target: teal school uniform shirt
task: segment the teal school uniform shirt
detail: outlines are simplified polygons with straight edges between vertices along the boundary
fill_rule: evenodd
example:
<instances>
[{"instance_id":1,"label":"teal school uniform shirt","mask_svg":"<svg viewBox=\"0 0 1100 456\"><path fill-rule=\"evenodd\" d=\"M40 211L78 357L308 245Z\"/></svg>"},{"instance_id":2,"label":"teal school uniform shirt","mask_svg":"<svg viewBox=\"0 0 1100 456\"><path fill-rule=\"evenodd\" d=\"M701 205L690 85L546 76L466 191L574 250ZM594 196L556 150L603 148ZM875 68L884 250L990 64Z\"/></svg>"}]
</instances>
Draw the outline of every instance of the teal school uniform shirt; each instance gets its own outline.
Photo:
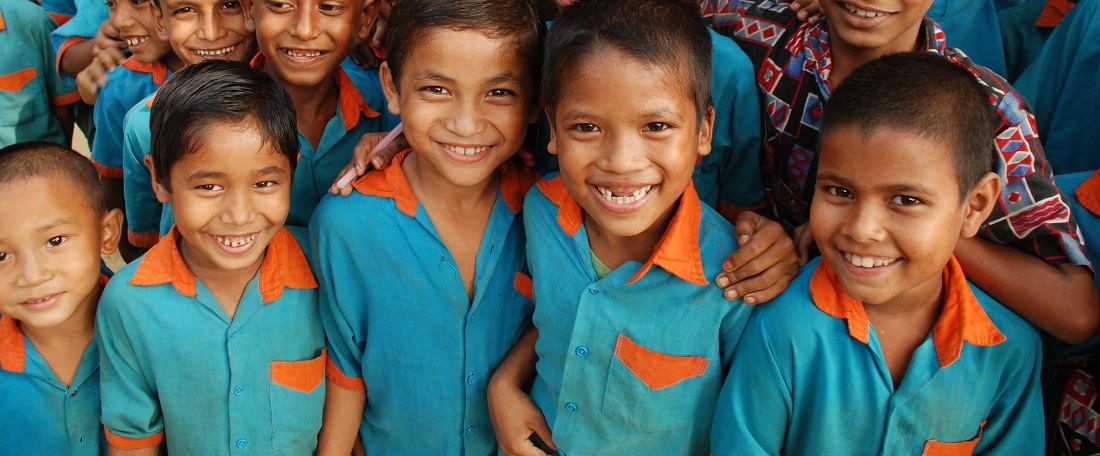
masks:
<instances>
[{"instance_id":1,"label":"teal school uniform shirt","mask_svg":"<svg viewBox=\"0 0 1100 456\"><path fill-rule=\"evenodd\" d=\"M732 39L709 29L712 45L712 86L711 95L716 113L712 141L712 150L697 163L693 175L696 192L704 203L717 210L730 221L734 221L738 212L763 208L765 193L760 169L762 120L760 97L755 85L755 72L751 60ZM557 159L545 150L549 139L549 125L543 117L535 129L535 159L540 169L547 172L558 171Z\"/></svg>"},{"instance_id":2,"label":"teal school uniform shirt","mask_svg":"<svg viewBox=\"0 0 1100 456\"><path fill-rule=\"evenodd\" d=\"M51 106L69 105L79 100L74 80L65 80L54 66L55 52L50 43L50 34L55 26L54 22L38 5L28 1L6 1L0 4L0 106L7 108L0 111L0 147L28 141L47 141L66 145L65 134L60 123L51 110Z\"/></svg>"},{"instance_id":3,"label":"teal school uniform shirt","mask_svg":"<svg viewBox=\"0 0 1100 456\"><path fill-rule=\"evenodd\" d=\"M367 391L368 398L359 432L368 454L485 455L496 452L496 441L488 414L485 389L491 374L527 326L530 314L529 281L525 275L524 234L520 215L524 193L538 176L509 162L500 167L500 187L478 248L473 300L469 299L454 259L405 177L401 164L410 152L403 152L385 169L368 173L354 183L355 191L349 197L327 196L318 207L311 225L310 237L320 289L321 314L329 344L329 380L349 390Z\"/></svg>"},{"instance_id":4,"label":"teal school uniform shirt","mask_svg":"<svg viewBox=\"0 0 1100 456\"><path fill-rule=\"evenodd\" d=\"M131 56L107 74L108 82L99 92L94 108L94 119L98 129L91 147L92 159L101 176L108 178L121 179L123 175L123 143L124 135L123 124L125 116L132 108L157 90L165 81L171 72L162 62L142 63Z\"/></svg>"},{"instance_id":5,"label":"teal school uniform shirt","mask_svg":"<svg viewBox=\"0 0 1100 456\"><path fill-rule=\"evenodd\" d=\"M380 85L369 85L373 81L368 78L351 78L342 67L336 73L339 97L336 115L328 121L316 148L302 134L298 134L300 151L292 185L290 212L286 221L287 226L307 226L314 209L338 176L339 171L350 162L354 148L365 133L386 131L386 125L395 125L392 118L383 117L378 112L385 102ZM124 120L124 149L123 160L124 190L129 227L127 235L133 246L149 247L174 224L170 207L160 205L152 191L150 173L143 163L144 158L149 152L150 136L149 127L153 95L138 105L133 107ZM251 63L256 68L262 67L264 59L261 53Z\"/></svg>"},{"instance_id":6,"label":"teal school uniform shirt","mask_svg":"<svg viewBox=\"0 0 1100 456\"><path fill-rule=\"evenodd\" d=\"M324 337L317 311L317 286L302 248L288 229L281 230L271 241L256 275L247 286L231 320L207 288L188 268L177 249L178 231L173 230L142 257L126 266L109 284L102 296L97 316L97 336L100 349L103 405L102 420L110 445L129 449L156 446L166 439L169 454L199 455L260 454L313 454L322 420L324 396Z\"/></svg>"},{"instance_id":7,"label":"teal school uniform shirt","mask_svg":"<svg viewBox=\"0 0 1100 456\"><path fill-rule=\"evenodd\" d=\"M102 23L109 18L109 10L104 0L74 0L76 14L53 31L50 37L51 42L56 53L54 63L56 70L60 73L60 56L72 45L92 39ZM68 81L75 84L75 78L66 74L62 76Z\"/></svg>"},{"instance_id":8,"label":"teal school uniform shirt","mask_svg":"<svg viewBox=\"0 0 1100 456\"><path fill-rule=\"evenodd\" d=\"M1100 0L1080 0L1051 33L1035 60L1015 83L1016 88L1032 105L1046 155L1056 174L1090 171L1100 168L1100 151L1095 146L1095 127L1100 121L1100 90L1097 89L1100 69L1100 9Z\"/></svg>"},{"instance_id":9,"label":"teal school uniform shirt","mask_svg":"<svg viewBox=\"0 0 1100 456\"><path fill-rule=\"evenodd\" d=\"M862 303L847 295L829 265L819 258L810 262L785 292L776 299L756 309L741 340L718 404L714 419L712 452L716 455L798 454L877 455L955 454L1042 455L1044 436L1040 384L1041 350L1037 332L1030 324L966 281L961 268L953 257L944 270L944 307L928 338L917 348L899 385L895 388L876 332L868 319Z\"/></svg>"},{"instance_id":10,"label":"teal school uniform shirt","mask_svg":"<svg viewBox=\"0 0 1100 456\"><path fill-rule=\"evenodd\" d=\"M532 275L535 307L532 322L539 330L537 373L530 396L548 421L554 441L564 454L679 455L708 453L710 422L724 376L752 308L739 301L727 302L721 289L708 281L720 271L722 260L737 248L733 227L712 209L704 207L690 184L685 190L676 212L647 263L627 262L598 280L580 206L568 193L559 176L549 176L527 194L524 221L527 233L527 254Z\"/></svg>"},{"instance_id":11,"label":"teal school uniform shirt","mask_svg":"<svg viewBox=\"0 0 1100 456\"><path fill-rule=\"evenodd\" d=\"M30 340L22 332L13 318L0 315L0 429L6 430L0 434L0 447L5 454L93 456L106 452L106 446L99 420L100 416L99 361L97 345L94 339L85 348L71 383L67 386L59 380ZM111 271L102 265L101 286L106 284Z\"/></svg>"},{"instance_id":12,"label":"teal school uniform shirt","mask_svg":"<svg viewBox=\"0 0 1100 456\"><path fill-rule=\"evenodd\" d=\"M77 8L74 0L41 0L41 6L56 23L58 26L63 25L76 14Z\"/></svg>"},{"instance_id":13,"label":"teal school uniform shirt","mask_svg":"<svg viewBox=\"0 0 1100 456\"><path fill-rule=\"evenodd\" d=\"M1002 76L1006 74L1006 65L997 6L994 0L934 0L925 15L936 21L950 39L951 46L962 51L971 59L978 64L985 67Z\"/></svg>"}]
</instances>

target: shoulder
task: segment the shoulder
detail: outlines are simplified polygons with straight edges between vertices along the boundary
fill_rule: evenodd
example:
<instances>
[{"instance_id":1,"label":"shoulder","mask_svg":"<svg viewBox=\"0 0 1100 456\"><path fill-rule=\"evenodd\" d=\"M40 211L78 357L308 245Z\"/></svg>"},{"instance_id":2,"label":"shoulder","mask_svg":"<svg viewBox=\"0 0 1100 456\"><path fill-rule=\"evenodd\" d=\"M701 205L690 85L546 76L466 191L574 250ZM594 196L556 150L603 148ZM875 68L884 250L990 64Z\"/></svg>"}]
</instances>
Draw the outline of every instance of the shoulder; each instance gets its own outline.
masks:
<instances>
[{"instance_id":1,"label":"shoulder","mask_svg":"<svg viewBox=\"0 0 1100 456\"><path fill-rule=\"evenodd\" d=\"M1016 358L1025 359L1029 356L1035 357L1035 352L1039 349L1041 342L1038 330L1030 323L1006 307L979 287L968 281L968 285L984 310L998 330L1005 336L1006 341L994 347L999 347L1005 356L1012 359Z\"/></svg>"},{"instance_id":2,"label":"shoulder","mask_svg":"<svg viewBox=\"0 0 1100 456\"><path fill-rule=\"evenodd\" d=\"M748 75L751 82L754 71L754 67L749 57L736 43L733 39L722 35L713 30L708 28L712 44L712 65L713 79L715 83L723 82L730 77L736 78Z\"/></svg>"},{"instance_id":3,"label":"shoulder","mask_svg":"<svg viewBox=\"0 0 1100 456\"><path fill-rule=\"evenodd\" d=\"M738 249L735 230L733 225L708 205L700 201L701 210L698 237L700 252L702 257L705 274L710 281L721 271L723 261Z\"/></svg>"},{"instance_id":4,"label":"shoulder","mask_svg":"<svg viewBox=\"0 0 1100 456\"><path fill-rule=\"evenodd\" d=\"M752 319L757 323L750 323L750 327L755 324L771 339L810 340L820 340L819 335L835 326L838 320L823 312L814 305L810 290L810 280L822 259L819 257L810 261L800 269L799 274L779 296L766 303L755 306Z\"/></svg>"},{"instance_id":5,"label":"shoulder","mask_svg":"<svg viewBox=\"0 0 1100 456\"><path fill-rule=\"evenodd\" d=\"M345 196L326 194L315 209L309 225L309 231L318 234L365 239L397 222L395 215L401 215L392 199L374 195L368 195L356 190Z\"/></svg>"},{"instance_id":6,"label":"shoulder","mask_svg":"<svg viewBox=\"0 0 1100 456\"><path fill-rule=\"evenodd\" d=\"M525 196L523 204L523 214L525 227L535 228L551 222L555 223L563 200L571 197L564 185L559 173L555 172L547 175L530 187Z\"/></svg>"},{"instance_id":7,"label":"shoulder","mask_svg":"<svg viewBox=\"0 0 1100 456\"><path fill-rule=\"evenodd\" d=\"M127 313L131 309L141 304L144 297L150 296L151 292L144 290L150 287L139 287L131 284L130 281L145 258L144 254L128 264L111 277L101 296L99 304L99 313L104 314L111 314L115 315Z\"/></svg>"},{"instance_id":8,"label":"shoulder","mask_svg":"<svg viewBox=\"0 0 1100 456\"><path fill-rule=\"evenodd\" d=\"M47 36L57 26L44 9L32 2L6 1L0 7L0 11L6 25L5 29L17 36L29 37L36 36ZM10 42L6 39L0 42L6 45L17 45L20 43Z\"/></svg>"},{"instance_id":9,"label":"shoulder","mask_svg":"<svg viewBox=\"0 0 1100 456\"><path fill-rule=\"evenodd\" d=\"M969 71L976 79L983 91L990 95L992 104L1002 111L1011 111L1016 110L1031 111L1026 101L1007 80L993 71L976 63L960 49L949 47L944 52L945 58Z\"/></svg>"}]
</instances>

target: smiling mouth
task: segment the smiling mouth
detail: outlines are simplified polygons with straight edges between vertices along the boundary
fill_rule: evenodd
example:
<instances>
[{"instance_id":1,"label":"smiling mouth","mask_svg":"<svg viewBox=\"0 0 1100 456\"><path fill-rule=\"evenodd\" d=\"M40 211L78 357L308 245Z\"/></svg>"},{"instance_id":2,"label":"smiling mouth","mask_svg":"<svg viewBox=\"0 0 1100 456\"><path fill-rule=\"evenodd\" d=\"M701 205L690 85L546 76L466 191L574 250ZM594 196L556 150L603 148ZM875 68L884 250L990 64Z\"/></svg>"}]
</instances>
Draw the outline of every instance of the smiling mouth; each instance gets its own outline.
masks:
<instances>
[{"instance_id":1,"label":"smiling mouth","mask_svg":"<svg viewBox=\"0 0 1100 456\"><path fill-rule=\"evenodd\" d=\"M210 50L204 49L194 49L193 52L197 55L205 59L222 59L236 49L237 45L233 45L222 48Z\"/></svg>"},{"instance_id":2,"label":"smiling mouth","mask_svg":"<svg viewBox=\"0 0 1100 456\"><path fill-rule=\"evenodd\" d=\"M223 246L234 249L244 248L252 243L257 237L258 233L251 233L251 234L236 236L232 236L210 235L216 242Z\"/></svg>"},{"instance_id":3,"label":"smiling mouth","mask_svg":"<svg viewBox=\"0 0 1100 456\"><path fill-rule=\"evenodd\" d=\"M40 307L51 304L57 300L57 298L63 293L59 292L55 293L30 299L20 302L20 305L30 307Z\"/></svg>"},{"instance_id":4,"label":"smiling mouth","mask_svg":"<svg viewBox=\"0 0 1100 456\"><path fill-rule=\"evenodd\" d=\"M125 38L127 46L131 48L139 46L147 42L150 39L146 36L147 37L129 37Z\"/></svg>"},{"instance_id":5,"label":"smiling mouth","mask_svg":"<svg viewBox=\"0 0 1100 456\"><path fill-rule=\"evenodd\" d=\"M861 256L846 252L842 252L844 258L849 264L858 268L864 268L868 269L887 266L896 262L899 258L876 257L872 256Z\"/></svg>"},{"instance_id":6,"label":"smiling mouth","mask_svg":"<svg viewBox=\"0 0 1100 456\"><path fill-rule=\"evenodd\" d=\"M623 206L632 204L642 200L648 195L654 185L648 185L631 190L613 190L607 187L598 185L594 185L598 193L603 199L612 204Z\"/></svg>"},{"instance_id":7,"label":"smiling mouth","mask_svg":"<svg viewBox=\"0 0 1100 456\"><path fill-rule=\"evenodd\" d=\"M302 61L309 61L328 54L328 51L295 49L285 48L279 48L279 52L292 59Z\"/></svg>"},{"instance_id":8,"label":"smiling mouth","mask_svg":"<svg viewBox=\"0 0 1100 456\"><path fill-rule=\"evenodd\" d=\"M845 2L841 5L850 13L859 17L864 18L875 18L888 15L893 13L877 11L867 10L856 7L849 3Z\"/></svg>"}]
</instances>

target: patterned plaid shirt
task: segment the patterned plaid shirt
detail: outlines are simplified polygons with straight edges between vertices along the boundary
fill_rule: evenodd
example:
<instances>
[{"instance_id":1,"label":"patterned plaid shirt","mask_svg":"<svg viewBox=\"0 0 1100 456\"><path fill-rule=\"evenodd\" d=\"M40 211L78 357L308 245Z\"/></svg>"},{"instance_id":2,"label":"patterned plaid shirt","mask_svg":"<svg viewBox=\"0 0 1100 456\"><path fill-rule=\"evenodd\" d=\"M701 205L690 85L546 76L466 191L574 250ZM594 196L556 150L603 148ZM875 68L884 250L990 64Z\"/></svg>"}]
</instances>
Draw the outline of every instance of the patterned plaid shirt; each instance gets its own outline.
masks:
<instances>
[{"instance_id":1,"label":"patterned plaid shirt","mask_svg":"<svg viewBox=\"0 0 1100 456\"><path fill-rule=\"evenodd\" d=\"M762 92L765 129L762 163L764 179L777 219L789 229L806 222L813 193L816 168L816 154L823 103L830 95L831 54L828 29L825 19L814 25L800 22L787 4L773 1L697 0L703 15L716 30L735 39L754 63L758 85ZM999 174L1003 187L999 201L979 234L992 242L1010 245L1035 255L1050 263L1067 263L1089 266L1077 226L1063 197L1053 183L1053 175L1041 147L1034 118L1027 103L1003 78L971 61L962 51L947 46L944 32L933 20L925 18L922 27L921 48L936 53L965 68L974 75L996 111L994 170Z\"/></svg>"}]
</instances>

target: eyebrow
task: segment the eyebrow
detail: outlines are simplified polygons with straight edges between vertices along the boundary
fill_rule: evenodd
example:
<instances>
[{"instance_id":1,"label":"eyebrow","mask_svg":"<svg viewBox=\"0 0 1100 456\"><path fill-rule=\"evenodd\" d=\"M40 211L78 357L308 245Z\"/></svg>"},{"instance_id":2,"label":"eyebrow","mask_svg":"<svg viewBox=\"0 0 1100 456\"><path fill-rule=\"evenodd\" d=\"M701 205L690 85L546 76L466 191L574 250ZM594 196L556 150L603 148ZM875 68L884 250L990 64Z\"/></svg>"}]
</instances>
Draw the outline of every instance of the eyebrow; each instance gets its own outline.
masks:
<instances>
[{"instance_id":1,"label":"eyebrow","mask_svg":"<svg viewBox=\"0 0 1100 456\"><path fill-rule=\"evenodd\" d=\"M225 174L221 172L215 171L198 171L187 177L187 181L194 181L207 179L220 178L225 176Z\"/></svg>"},{"instance_id":2,"label":"eyebrow","mask_svg":"<svg viewBox=\"0 0 1100 456\"><path fill-rule=\"evenodd\" d=\"M66 225L73 224L73 220L70 216L58 219L52 220L39 228L39 231L49 231L60 226Z\"/></svg>"},{"instance_id":3,"label":"eyebrow","mask_svg":"<svg viewBox=\"0 0 1100 456\"><path fill-rule=\"evenodd\" d=\"M276 166L270 166L260 170L256 172L257 175L264 176L276 174L282 175L286 175L287 173L282 167Z\"/></svg>"},{"instance_id":4,"label":"eyebrow","mask_svg":"<svg viewBox=\"0 0 1100 456\"><path fill-rule=\"evenodd\" d=\"M440 81L449 83L453 83L455 81L453 79L443 75L430 70L419 72L413 75L412 80L417 81Z\"/></svg>"},{"instance_id":5,"label":"eyebrow","mask_svg":"<svg viewBox=\"0 0 1100 456\"><path fill-rule=\"evenodd\" d=\"M933 192L930 187L912 183L903 183L899 184L895 184L884 187L885 190L891 193L903 193L932 194ZM830 181L846 187L853 187L852 182L846 178L833 174L826 173L824 174L818 174L817 181Z\"/></svg>"}]
</instances>

